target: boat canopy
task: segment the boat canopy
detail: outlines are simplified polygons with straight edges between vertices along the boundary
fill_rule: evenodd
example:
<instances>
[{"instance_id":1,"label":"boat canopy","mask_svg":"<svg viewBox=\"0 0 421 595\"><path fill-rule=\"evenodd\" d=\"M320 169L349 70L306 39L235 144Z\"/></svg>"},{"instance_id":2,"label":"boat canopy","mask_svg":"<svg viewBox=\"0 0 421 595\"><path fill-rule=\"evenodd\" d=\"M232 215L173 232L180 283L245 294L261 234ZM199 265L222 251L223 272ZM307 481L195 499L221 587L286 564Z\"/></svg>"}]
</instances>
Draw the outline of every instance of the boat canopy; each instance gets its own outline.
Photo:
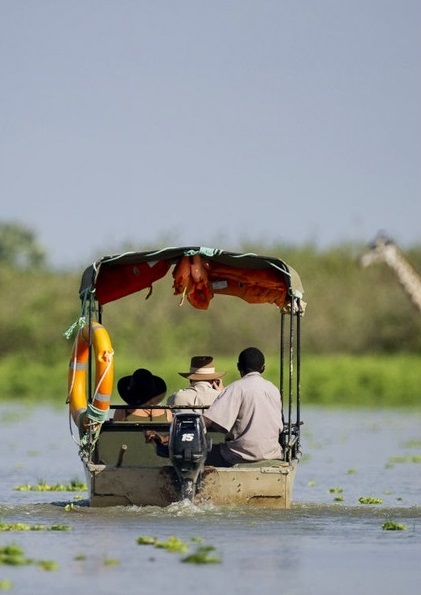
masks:
<instances>
[{"instance_id":1,"label":"boat canopy","mask_svg":"<svg viewBox=\"0 0 421 595\"><path fill-rule=\"evenodd\" d=\"M115 255L103 256L86 269L82 276L79 293L82 300L93 297L101 305L108 303L145 289L151 292L153 283L164 277L172 269L174 295L184 295L191 305L200 309L207 309L214 296L219 294L236 296L250 303L270 303L282 308L293 298L301 299L303 295L303 287L298 273L278 257L260 256L253 253L236 253L213 248L188 246L190 247L169 247L157 250L140 252L127 252Z\"/></svg>"}]
</instances>

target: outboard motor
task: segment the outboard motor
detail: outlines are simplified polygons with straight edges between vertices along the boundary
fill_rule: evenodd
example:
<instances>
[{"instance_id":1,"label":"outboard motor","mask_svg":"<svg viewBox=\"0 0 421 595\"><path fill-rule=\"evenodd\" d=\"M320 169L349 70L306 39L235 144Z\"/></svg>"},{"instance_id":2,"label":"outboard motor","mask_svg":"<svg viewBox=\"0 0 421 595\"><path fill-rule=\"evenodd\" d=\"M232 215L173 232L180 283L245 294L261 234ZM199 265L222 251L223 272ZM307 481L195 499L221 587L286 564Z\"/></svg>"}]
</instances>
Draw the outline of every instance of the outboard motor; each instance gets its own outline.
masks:
<instances>
[{"instance_id":1,"label":"outboard motor","mask_svg":"<svg viewBox=\"0 0 421 595\"><path fill-rule=\"evenodd\" d=\"M192 500L195 494L197 482L203 470L207 455L211 448L211 439L207 436L206 427L202 415L197 413L183 412L175 414L170 430L169 441L169 457L181 483L181 493L182 499L187 498Z\"/></svg>"}]
</instances>

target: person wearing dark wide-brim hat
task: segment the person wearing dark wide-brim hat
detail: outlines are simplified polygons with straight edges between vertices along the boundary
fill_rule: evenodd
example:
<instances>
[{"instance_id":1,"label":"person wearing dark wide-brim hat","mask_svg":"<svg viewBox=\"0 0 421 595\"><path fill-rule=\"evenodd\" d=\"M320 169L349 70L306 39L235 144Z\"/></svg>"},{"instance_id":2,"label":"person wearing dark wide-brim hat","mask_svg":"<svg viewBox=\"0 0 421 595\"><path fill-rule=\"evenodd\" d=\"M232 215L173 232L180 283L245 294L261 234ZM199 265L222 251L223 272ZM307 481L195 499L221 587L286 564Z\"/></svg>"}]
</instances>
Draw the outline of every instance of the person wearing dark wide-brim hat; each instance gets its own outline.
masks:
<instances>
[{"instance_id":1,"label":"person wearing dark wide-brim hat","mask_svg":"<svg viewBox=\"0 0 421 595\"><path fill-rule=\"evenodd\" d=\"M216 371L213 356L193 356L191 359L190 370L186 372L179 372L179 375L189 380L190 384L188 387L177 391L169 396L167 403L171 406L175 407L179 406L184 408L179 410L186 411L185 407L191 406L193 411L201 412L201 409L195 410L195 406L210 406L223 388L222 378L226 372Z\"/></svg>"},{"instance_id":2,"label":"person wearing dark wide-brim hat","mask_svg":"<svg viewBox=\"0 0 421 595\"><path fill-rule=\"evenodd\" d=\"M114 421L144 421L148 420L159 421L171 421L172 415L169 410L147 408L151 406L159 405L165 396L167 388L165 381L158 376L154 375L147 369L141 368L136 370L132 375L123 377L118 381L117 388L119 394L129 407L126 409L117 409L114 415Z\"/></svg>"}]
</instances>

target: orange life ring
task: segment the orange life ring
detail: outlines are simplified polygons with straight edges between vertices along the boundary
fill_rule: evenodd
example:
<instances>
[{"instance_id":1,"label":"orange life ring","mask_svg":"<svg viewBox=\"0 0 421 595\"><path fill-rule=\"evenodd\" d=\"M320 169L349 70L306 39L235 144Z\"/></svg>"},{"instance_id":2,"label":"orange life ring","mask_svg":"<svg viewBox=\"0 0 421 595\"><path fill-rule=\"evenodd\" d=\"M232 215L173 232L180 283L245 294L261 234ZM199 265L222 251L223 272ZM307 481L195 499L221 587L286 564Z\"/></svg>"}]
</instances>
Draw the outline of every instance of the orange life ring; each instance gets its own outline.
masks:
<instances>
[{"instance_id":1,"label":"orange life ring","mask_svg":"<svg viewBox=\"0 0 421 595\"><path fill-rule=\"evenodd\" d=\"M82 432L91 423L98 423L105 420L110 404L114 374L113 351L109 335L106 329L99 322L93 322L90 328L88 324L79 330L75 340L69 365L68 380L68 398L72 419ZM92 403L87 403L87 384L86 380L89 355L90 340L94 350L96 366L95 387Z\"/></svg>"}]
</instances>

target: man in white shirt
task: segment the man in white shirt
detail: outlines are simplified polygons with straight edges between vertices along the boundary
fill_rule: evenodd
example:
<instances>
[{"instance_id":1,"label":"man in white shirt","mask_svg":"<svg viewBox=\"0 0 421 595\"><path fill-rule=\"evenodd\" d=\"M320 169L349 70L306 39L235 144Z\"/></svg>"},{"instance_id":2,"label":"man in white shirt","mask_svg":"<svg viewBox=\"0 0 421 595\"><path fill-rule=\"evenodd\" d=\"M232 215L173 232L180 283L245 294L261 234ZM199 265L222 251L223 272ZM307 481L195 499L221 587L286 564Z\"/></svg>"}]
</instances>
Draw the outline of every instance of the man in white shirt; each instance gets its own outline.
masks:
<instances>
[{"instance_id":1,"label":"man in white shirt","mask_svg":"<svg viewBox=\"0 0 421 595\"><path fill-rule=\"evenodd\" d=\"M282 458L282 451L279 440L283 428L282 417L282 403L279 389L272 383L261 376L265 368L265 361L263 353L255 347L249 347L241 352L238 359L237 367L242 378L233 382L221 391L213 403L203 414L206 426L226 433L226 442L219 444L214 444L206 460L207 465L230 467L235 464Z\"/></svg>"},{"instance_id":2,"label":"man in white shirt","mask_svg":"<svg viewBox=\"0 0 421 595\"><path fill-rule=\"evenodd\" d=\"M187 378L190 382L189 386L174 393L168 397L167 404L173 407L182 406L183 408L179 411L191 411L201 413L202 409L195 409L194 406L210 406L214 401L223 387L222 378L225 373L216 371L213 358L210 356L193 356L191 359L190 372L178 372L182 377ZM192 406L192 409L186 409L187 406Z\"/></svg>"}]
</instances>

